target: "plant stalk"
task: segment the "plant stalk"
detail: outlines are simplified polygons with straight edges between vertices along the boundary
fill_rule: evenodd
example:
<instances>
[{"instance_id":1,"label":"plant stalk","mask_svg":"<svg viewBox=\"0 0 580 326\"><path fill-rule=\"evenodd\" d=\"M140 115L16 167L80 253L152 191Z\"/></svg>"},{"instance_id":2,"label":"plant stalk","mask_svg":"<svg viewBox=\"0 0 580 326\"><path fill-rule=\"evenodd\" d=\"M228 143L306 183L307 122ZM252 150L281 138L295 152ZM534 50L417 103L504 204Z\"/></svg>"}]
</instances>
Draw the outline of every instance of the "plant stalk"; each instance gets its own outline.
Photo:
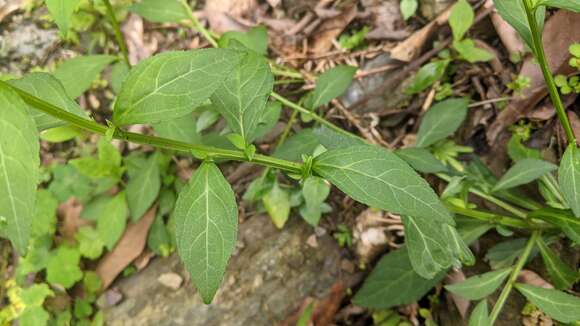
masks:
<instances>
[{"instance_id":1,"label":"plant stalk","mask_svg":"<svg viewBox=\"0 0 580 326\"><path fill-rule=\"evenodd\" d=\"M498 224L509 227L513 227L523 229L531 229L535 230L551 228L547 225L540 225L512 217L483 211L460 207L452 204L446 204L447 208L452 212L465 216L488 222L494 224Z\"/></svg>"},{"instance_id":2,"label":"plant stalk","mask_svg":"<svg viewBox=\"0 0 580 326\"><path fill-rule=\"evenodd\" d=\"M213 47L218 47L218 44L211 34L199 21L195 16L192 11L186 0L181 0L179 1L183 8L191 23L191 27L195 29L197 31L202 34L202 35L212 46Z\"/></svg>"},{"instance_id":3,"label":"plant stalk","mask_svg":"<svg viewBox=\"0 0 580 326\"><path fill-rule=\"evenodd\" d=\"M490 325L493 325L502 309L508 297L519 274L523 268L527 260L531 253L535 243L540 234L540 231L534 231L528 241L524 250L518 260L512 271L509 278L498 299L494 306L492 311L490 315Z\"/></svg>"},{"instance_id":4,"label":"plant stalk","mask_svg":"<svg viewBox=\"0 0 580 326\"><path fill-rule=\"evenodd\" d=\"M550 96L552 102L556 110L557 115L564 130L569 144L576 144L576 139L571 125L560 97L547 61L541 38L541 36L535 16L535 10L530 0L522 0L525 10L532 37L535 56L542 71Z\"/></svg>"},{"instance_id":5,"label":"plant stalk","mask_svg":"<svg viewBox=\"0 0 580 326\"><path fill-rule=\"evenodd\" d=\"M128 49L124 38L121 31L119 23L116 18L113 8L109 0L103 0L106 7L107 13L110 19L111 23L113 27L114 33L124 61L129 68L131 65L129 59L128 53Z\"/></svg>"}]
</instances>

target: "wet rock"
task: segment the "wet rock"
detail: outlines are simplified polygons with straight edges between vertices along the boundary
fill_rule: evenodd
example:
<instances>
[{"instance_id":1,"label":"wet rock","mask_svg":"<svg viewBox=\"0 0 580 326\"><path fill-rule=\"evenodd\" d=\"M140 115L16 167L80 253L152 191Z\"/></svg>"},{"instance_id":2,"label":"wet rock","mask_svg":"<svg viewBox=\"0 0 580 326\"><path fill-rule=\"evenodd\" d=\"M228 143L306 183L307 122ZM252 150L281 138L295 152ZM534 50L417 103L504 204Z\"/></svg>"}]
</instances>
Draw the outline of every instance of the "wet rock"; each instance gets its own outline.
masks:
<instances>
[{"instance_id":1,"label":"wet rock","mask_svg":"<svg viewBox=\"0 0 580 326\"><path fill-rule=\"evenodd\" d=\"M176 290L168 288L157 281L160 275L168 273L177 273L187 279L187 275L176 256L156 259L148 267L138 274L121 281L117 285L125 299L119 305L105 310L107 325L257 325L272 325L281 321L297 310L305 297L323 298L328 294L331 287L339 278L348 274L341 270L340 249L332 238L326 235L317 238L318 248L313 248L307 244L307 240L313 233L313 229L295 218L281 231L276 230L265 216L256 216L240 225L238 252L232 259L220 290L211 305L204 305L192 285L188 283Z\"/></svg>"}]
</instances>

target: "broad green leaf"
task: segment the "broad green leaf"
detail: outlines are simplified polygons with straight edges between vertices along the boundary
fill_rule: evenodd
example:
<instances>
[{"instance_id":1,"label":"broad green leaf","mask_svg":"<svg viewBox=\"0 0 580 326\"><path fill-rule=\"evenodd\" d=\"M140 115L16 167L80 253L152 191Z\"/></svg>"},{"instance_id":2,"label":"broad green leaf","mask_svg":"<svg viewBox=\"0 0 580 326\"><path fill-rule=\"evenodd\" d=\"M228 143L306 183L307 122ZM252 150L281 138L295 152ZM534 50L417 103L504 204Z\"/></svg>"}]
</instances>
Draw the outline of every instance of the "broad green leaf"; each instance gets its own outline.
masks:
<instances>
[{"instance_id":1,"label":"broad green leaf","mask_svg":"<svg viewBox=\"0 0 580 326\"><path fill-rule=\"evenodd\" d=\"M552 282L557 289L563 290L568 288L578 280L579 278L578 272L573 270L560 259L556 253L549 248L541 237L536 241L549 275Z\"/></svg>"},{"instance_id":2,"label":"broad green leaf","mask_svg":"<svg viewBox=\"0 0 580 326\"><path fill-rule=\"evenodd\" d=\"M456 228L461 237L467 245L468 244L474 242L493 227L491 224L484 221L477 220L458 215L456 215L455 218L457 224Z\"/></svg>"},{"instance_id":3,"label":"broad green leaf","mask_svg":"<svg viewBox=\"0 0 580 326\"><path fill-rule=\"evenodd\" d=\"M115 94L118 94L126 77L130 70L130 67L123 61L119 61L112 65L111 74L111 87Z\"/></svg>"},{"instance_id":4,"label":"broad green leaf","mask_svg":"<svg viewBox=\"0 0 580 326\"><path fill-rule=\"evenodd\" d=\"M485 256L485 260L488 261L492 269L498 269L505 268L511 266L516 259L520 256L524 249L528 240L524 238L518 238L505 241L498 244L489 249ZM537 255L537 250L534 248L531 256Z\"/></svg>"},{"instance_id":5,"label":"broad green leaf","mask_svg":"<svg viewBox=\"0 0 580 326\"><path fill-rule=\"evenodd\" d=\"M406 89L406 93L412 95L420 92L431 86L434 82L438 80L443 76L448 65L450 61L448 60L440 60L438 61L434 61L422 66L415 75L413 80L410 86Z\"/></svg>"},{"instance_id":6,"label":"broad green leaf","mask_svg":"<svg viewBox=\"0 0 580 326\"><path fill-rule=\"evenodd\" d=\"M508 189L531 182L552 171L556 170L558 167L551 163L542 160L526 158L516 162L502 177L497 183L493 189L493 191Z\"/></svg>"},{"instance_id":7,"label":"broad green leaf","mask_svg":"<svg viewBox=\"0 0 580 326\"><path fill-rule=\"evenodd\" d=\"M64 110L85 118L88 116L75 101L73 101L59 80L47 73L39 73L30 73L25 75L19 79L13 79L7 82L17 88L27 92L39 98ZM39 130L43 130L54 127L64 125L64 123L58 119L48 115L38 110L31 106L28 106L28 110L33 117Z\"/></svg>"},{"instance_id":8,"label":"broad green leaf","mask_svg":"<svg viewBox=\"0 0 580 326\"><path fill-rule=\"evenodd\" d=\"M224 117L232 131L242 136L243 140L248 144L254 140L256 135L255 131L263 116L269 94L272 92L274 79L266 59L255 53L249 52L234 69L230 76L221 82L215 93L211 96L211 100L218 112Z\"/></svg>"},{"instance_id":9,"label":"broad green leaf","mask_svg":"<svg viewBox=\"0 0 580 326\"><path fill-rule=\"evenodd\" d=\"M40 134L40 138L48 142L55 143L59 143L71 140L78 136L82 134L82 129L71 125L65 125L45 130Z\"/></svg>"},{"instance_id":10,"label":"broad green leaf","mask_svg":"<svg viewBox=\"0 0 580 326\"><path fill-rule=\"evenodd\" d=\"M425 278L432 278L440 272L450 267L453 263L453 256L450 250L448 240L444 235L443 227L447 226L436 219L429 217L415 217L402 215L402 219L405 230L405 241L413 268L418 274Z\"/></svg>"},{"instance_id":11,"label":"broad green leaf","mask_svg":"<svg viewBox=\"0 0 580 326\"><path fill-rule=\"evenodd\" d=\"M522 136L517 134L513 134L509 141L507 145L507 152L509 156L512 161L518 161L527 158L541 159L542 157L540 150L527 147L521 142L523 141Z\"/></svg>"},{"instance_id":12,"label":"broad green leaf","mask_svg":"<svg viewBox=\"0 0 580 326\"><path fill-rule=\"evenodd\" d=\"M447 167L442 163L436 159L434 155L426 149L422 148L405 148L394 151L394 153L398 156L405 161L418 172L427 173L436 173L440 172L447 171Z\"/></svg>"},{"instance_id":13,"label":"broad green leaf","mask_svg":"<svg viewBox=\"0 0 580 326\"><path fill-rule=\"evenodd\" d=\"M356 67L344 65L339 65L321 74L316 81L316 87L307 97L305 104L306 107L313 109L328 103L333 99L343 94L348 89L357 70Z\"/></svg>"},{"instance_id":14,"label":"broad green leaf","mask_svg":"<svg viewBox=\"0 0 580 326\"><path fill-rule=\"evenodd\" d=\"M163 220L163 216L161 214L157 214L149 232L147 241L147 245L150 250L159 255L165 257L169 255L171 248L171 242L168 230Z\"/></svg>"},{"instance_id":15,"label":"broad green leaf","mask_svg":"<svg viewBox=\"0 0 580 326\"><path fill-rule=\"evenodd\" d=\"M558 179L565 201L572 210L576 217L580 218L580 151L571 143L566 150L561 160L558 172L559 177Z\"/></svg>"},{"instance_id":16,"label":"broad green leaf","mask_svg":"<svg viewBox=\"0 0 580 326\"><path fill-rule=\"evenodd\" d=\"M310 224L314 226L318 225L318 223L322 214L321 206L329 195L330 191L330 186L324 179L314 176L306 178L302 187L302 192L305 202L305 206L300 211L303 218Z\"/></svg>"},{"instance_id":17,"label":"broad green leaf","mask_svg":"<svg viewBox=\"0 0 580 326\"><path fill-rule=\"evenodd\" d=\"M59 202L64 202L73 196L77 199L82 202L89 200L94 189L89 178L79 173L77 169L71 164L65 165L57 165L52 169L53 179L48 188L49 191L56 197Z\"/></svg>"},{"instance_id":18,"label":"broad green leaf","mask_svg":"<svg viewBox=\"0 0 580 326\"><path fill-rule=\"evenodd\" d=\"M449 250L451 254L454 258L454 265L458 265L462 264L464 265L471 266L475 264L475 257L464 240L461 235L456 228L448 224L443 226L444 228L444 236L448 244Z\"/></svg>"},{"instance_id":19,"label":"broad green leaf","mask_svg":"<svg viewBox=\"0 0 580 326\"><path fill-rule=\"evenodd\" d=\"M398 214L420 217L431 218L441 223L454 224L450 214L430 187L416 172L401 159L393 153L375 146L363 145L327 151L314 159L313 171L329 181L352 198L371 207L378 208Z\"/></svg>"},{"instance_id":20,"label":"broad green leaf","mask_svg":"<svg viewBox=\"0 0 580 326\"><path fill-rule=\"evenodd\" d=\"M494 0L495 7L504 20L510 24L518 33L531 50L533 49L532 34L527 19L524 7L522 1L510 0ZM545 13L545 7L541 7L536 10L536 19L541 32L543 28Z\"/></svg>"},{"instance_id":21,"label":"broad green leaf","mask_svg":"<svg viewBox=\"0 0 580 326\"><path fill-rule=\"evenodd\" d=\"M453 47L461 56L465 60L471 63L491 61L494 57L494 55L486 50L476 47L475 42L471 39L464 39L460 41L453 41Z\"/></svg>"},{"instance_id":22,"label":"broad green leaf","mask_svg":"<svg viewBox=\"0 0 580 326\"><path fill-rule=\"evenodd\" d=\"M277 182L274 182L273 186L268 193L266 193L262 199L264 206L266 209L276 227L280 229L284 226L289 217L291 205L290 204L290 194L285 190L281 188Z\"/></svg>"},{"instance_id":23,"label":"broad green leaf","mask_svg":"<svg viewBox=\"0 0 580 326\"><path fill-rule=\"evenodd\" d=\"M340 133L334 130L330 129L325 126L322 126L314 129L314 133L318 140L320 144L324 146L327 149L335 149L348 147L362 145L368 145L363 139L356 136L348 136Z\"/></svg>"},{"instance_id":24,"label":"broad green leaf","mask_svg":"<svg viewBox=\"0 0 580 326\"><path fill-rule=\"evenodd\" d=\"M61 82L68 95L72 98L77 98L90 88L93 82L100 74L103 69L109 64L117 59L117 57L108 55L92 55L88 56L81 56L70 59L58 65L53 75Z\"/></svg>"},{"instance_id":25,"label":"broad green leaf","mask_svg":"<svg viewBox=\"0 0 580 326\"><path fill-rule=\"evenodd\" d=\"M466 98L453 98L445 100L434 105L426 112L421 122L417 136L416 147L427 147L453 134L462 124L467 114L469 100Z\"/></svg>"},{"instance_id":26,"label":"broad green leaf","mask_svg":"<svg viewBox=\"0 0 580 326\"><path fill-rule=\"evenodd\" d=\"M281 145L277 147L273 154L274 157L291 161L300 161L303 154L304 155L311 155L320 143L316 134L313 129L304 129L291 136Z\"/></svg>"},{"instance_id":27,"label":"broad green leaf","mask_svg":"<svg viewBox=\"0 0 580 326\"><path fill-rule=\"evenodd\" d=\"M103 251L104 245L97 230L92 227L88 226L82 226L75 235L75 237L79 244L79 251L82 256L91 259L96 259L100 257Z\"/></svg>"},{"instance_id":28,"label":"broad green leaf","mask_svg":"<svg viewBox=\"0 0 580 326\"><path fill-rule=\"evenodd\" d=\"M414 302L424 296L430 289L441 281L445 276L447 272L441 272L431 279L425 279L415 272L410 262L406 247L390 252L382 257L353 299L354 304L368 308L377 309L385 309Z\"/></svg>"},{"instance_id":29,"label":"broad green leaf","mask_svg":"<svg viewBox=\"0 0 580 326\"><path fill-rule=\"evenodd\" d=\"M416 0L401 0L400 5L400 10L403 16L404 20L408 20L410 17L414 15L418 7L418 1Z\"/></svg>"},{"instance_id":30,"label":"broad green leaf","mask_svg":"<svg viewBox=\"0 0 580 326\"><path fill-rule=\"evenodd\" d=\"M43 189L39 189L36 194L36 198L34 218L32 222L32 226L31 233L32 237L51 236L55 234L57 221L56 212L58 206L58 202L54 196L47 190Z\"/></svg>"},{"instance_id":31,"label":"broad green leaf","mask_svg":"<svg viewBox=\"0 0 580 326\"><path fill-rule=\"evenodd\" d=\"M449 24L451 28L454 40L458 41L462 40L465 34L469 29L473 23L474 19L474 13L473 9L469 3L465 0L458 0L456 4L452 8L449 18Z\"/></svg>"},{"instance_id":32,"label":"broad green leaf","mask_svg":"<svg viewBox=\"0 0 580 326\"><path fill-rule=\"evenodd\" d=\"M38 135L34 121L27 111L27 106L15 92L4 85L0 85L0 225L1 233L9 239L14 247L20 255L24 255L27 249L35 207L37 184L39 180L39 171L40 161Z\"/></svg>"},{"instance_id":33,"label":"broad green leaf","mask_svg":"<svg viewBox=\"0 0 580 326\"><path fill-rule=\"evenodd\" d=\"M220 116L219 112L217 112L213 106L211 105L205 107L207 108L201 113L197 119L196 124L196 128L195 128L198 133L200 133L205 130L211 126L217 121L219 120Z\"/></svg>"},{"instance_id":34,"label":"broad green leaf","mask_svg":"<svg viewBox=\"0 0 580 326\"><path fill-rule=\"evenodd\" d=\"M576 244L580 244L580 219L573 216L571 212L564 210L560 210L552 208L545 208L535 211L533 211L529 214L531 218L539 218L559 227L565 233L567 237L574 241Z\"/></svg>"},{"instance_id":35,"label":"broad green leaf","mask_svg":"<svg viewBox=\"0 0 580 326\"><path fill-rule=\"evenodd\" d=\"M496 291L497 289L511 273L511 267L489 272L471 277L460 283L444 286L447 290L470 300L479 300L484 298Z\"/></svg>"},{"instance_id":36,"label":"broad green leaf","mask_svg":"<svg viewBox=\"0 0 580 326\"><path fill-rule=\"evenodd\" d=\"M576 0L540 0L537 5L538 6L542 6L553 7L567 10L579 13L580 11L580 3Z\"/></svg>"},{"instance_id":37,"label":"broad green leaf","mask_svg":"<svg viewBox=\"0 0 580 326\"><path fill-rule=\"evenodd\" d=\"M67 289L72 287L76 282L82 279L82 272L79 266L81 256L77 248L69 247L65 245L61 245L51 253L46 270L47 271L46 278L49 283L53 284L57 284Z\"/></svg>"},{"instance_id":38,"label":"broad green leaf","mask_svg":"<svg viewBox=\"0 0 580 326\"><path fill-rule=\"evenodd\" d=\"M188 184L180 192L173 215L174 216L177 247L179 255L189 273L194 284L198 290L205 303L210 303L218 289L224 275L227 264L235 246L237 234L238 216L234 193L216 165L212 163L205 162L196 170Z\"/></svg>"},{"instance_id":39,"label":"broad green leaf","mask_svg":"<svg viewBox=\"0 0 580 326\"><path fill-rule=\"evenodd\" d=\"M132 69L126 77L114 107L113 119L117 124L122 125L141 123L153 123L173 119L190 113L212 95L221 83L231 72L238 62L240 56L236 51L221 49L204 49L189 51L174 51L162 53L142 61Z\"/></svg>"},{"instance_id":40,"label":"broad green leaf","mask_svg":"<svg viewBox=\"0 0 580 326\"><path fill-rule=\"evenodd\" d=\"M126 196L124 192L120 192L109 200L100 214L97 220L97 229L100 238L109 250L113 249L118 240L119 240L125 229L128 212L126 201Z\"/></svg>"},{"instance_id":41,"label":"broad green leaf","mask_svg":"<svg viewBox=\"0 0 580 326\"><path fill-rule=\"evenodd\" d=\"M71 25L71 20L73 12L75 11L81 1L82 0L45 0L46 4L49 11L52 17L59 28L61 35L66 36Z\"/></svg>"},{"instance_id":42,"label":"broad green leaf","mask_svg":"<svg viewBox=\"0 0 580 326\"><path fill-rule=\"evenodd\" d=\"M72 165L83 175L88 177L94 180L106 178L110 178L116 181L120 179L123 171L121 164L122 157L118 150L104 137L102 137L97 144L98 148L98 157L83 157L71 160L68 162Z\"/></svg>"},{"instance_id":43,"label":"broad green leaf","mask_svg":"<svg viewBox=\"0 0 580 326\"><path fill-rule=\"evenodd\" d=\"M218 42L221 48L227 48L231 40L235 40L239 42L247 48L261 55L266 55L268 48L268 39L267 28L264 26L258 26L252 28L246 32L229 31L222 34Z\"/></svg>"},{"instance_id":44,"label":"broad green leaf","mask_svg":"<svg viewBox=\"0 0 580 326\"><path fill-rule=\"evenodd\" d=\"M129 11L133 12L141 16L150 21L160 23L178 23L189 18L183 5L177 0L165 0L161 1L157 0L143 0L137 3L136 3L129 7Z\"/></svg>"},{"instance_id":45,"label":"broad green leaf","mask_svg":"<svg viewBox=\"0 0 580 326\"><path fill-rule=\"evenodd\" d=\"M197 130L196 122L192 116L190 114L176 118L152 124L157 135L161 137L180 141L193 144L197 144L201 143L201 138Z\"/></svg>"},{"instance_id":46,"label":"broad green leaf","mask_svg":"<svg viewBox=\"0 0 580 326\"><path fill-rule=\"evenodd\" d=\"M563 323L571 323L580 320L580 298L555 289L546 289L524 284L518 283L514 285L519 292L520 292L533 304L539 308L549 316Z\"/></svg>"},{"instance_id":47,"label":"broad green leaf","mask_svg":"<svg viewBox=\"0 0 580 326\"><path fill-rule=\"evenodd\" d=\"M487 302L486 300L482 300L481 302L477 304L477 305L472 312L469 321L469 326L491 326L491 321L489 317Z\"/></svg>"},{"instance_id":48,"label":"broad green leaf","mask_svg":"<svg viewBox=\"0 0 580 326\"><path fill-rule=\"evenodd\" d=\"M277 102L268 102L264 111L264 115L262 116L254 133L256 139L259 139L265 136L275 127L277 122L279 121L282 109L281 103Z\"/></svg>"},{"instance_id":49,"label":"broad green leaf","mask_svg":"<svg viewBox=\"0 0 580 326\"><path fill-rule=\"evenodd\" d=\"M138 221L152 205L160 192L161 186L161 175L158 163L158 157L154 154L149 157L144 163L143 165L134 167L135 171L129 179L126 190L127 196L127 201L131 216L133 221Z\"/></svg>"}]
</instances>

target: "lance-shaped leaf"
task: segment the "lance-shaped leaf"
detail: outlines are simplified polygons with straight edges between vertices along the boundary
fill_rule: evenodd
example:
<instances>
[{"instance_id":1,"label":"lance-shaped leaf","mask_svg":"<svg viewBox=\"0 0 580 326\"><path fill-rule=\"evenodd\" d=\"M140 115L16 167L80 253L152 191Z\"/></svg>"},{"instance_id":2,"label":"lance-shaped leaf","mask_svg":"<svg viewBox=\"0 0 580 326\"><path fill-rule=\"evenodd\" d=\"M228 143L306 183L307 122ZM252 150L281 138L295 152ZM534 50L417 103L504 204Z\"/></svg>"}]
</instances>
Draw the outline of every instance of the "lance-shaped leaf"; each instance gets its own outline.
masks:
<instances>
[{"instance_id":1,"label":"lance-shaped leaf","mask_svg":"<svg viewBox=\"0 0 580 326\"><path fill-rule=\"evenodd\" d=\"M576 244L580 244L580 219L573 216L568 210L564 210L552 208L543 208L529 213L529 218L539 218L559 227L565 233L567 237L574 241Z\"/></svg>"},{"instance_id":2,"label":"lance-shaped leaf","mask_svg":"<svg viewBox=\"0 0 580 326\"><path fill-rule=\"evenodd\" d=\"M580 13L580 2L576 0L540 0L538 4L538 5L542 6L554 7L564 9L575 12Z\"/></svg>"},{"instance_id":3,"label":"lance-shaped leaf","mask_svg":"<svg viewBox=\"0 0 580 326\"><path fill-rule=\"evenodd\" d=\"M471 277L460 283L445 286L446 289L467 299L472 300L477 300L482 299L493 293L503 282L511 272L511 268L503 269L489 272Z\"/></svg>"},{"instance_id":4,"label":"lance-shaped leaf","mask_svg":"<svg viewBox=\"0 0 580 326\"><path fill-rule=\"evenodd\" d=\"M224 117L232 131L242 136L246 143L252 143L256 134L256 129L262 118L266 104L267 99L273 88L273 77L266 59L255 53L249 51L235 68L228 78L222 81L216 91L211 97L211 101L215 106L218 112Z\"/></svg>"},{"instance_id":5,"label":"lance-shaped leaf","mask_svg":"<svg viewBox=\"0 0 580 326\"><path fill-rule=\"evenodd\" d=\"M431 218L440 222L454 225L454 221L435 193L426 182L405 162L393 153L375 146L362 145L330 150L315 158L313 166L313 171L328 180L352 198L369 206L408 216Z\"/></svg>"},{"instance_id":6,"label":"lance-shaped leaf","mask_svg":"<svg viewBox=\"0 0 580 326\"><path fill-rule=\"evenodd\" d=\"M80 107L66 92L59 80L47 73L39 73L29 73L19 79L8 80L8 83L17 88L27 92L37 97L66 111L82 117L88 116ZM39 131L58 126L64 125L64 122L30 106L28 106L30 113L33 117Z\"/></svg>"},{"instance_id":7,"label":"lance-shaped leaf","mask_svg":"<svg viewBox=\"0 0 580 326\"><path fill-rule=\"evenodd\" d=\"M46 4L49 11L52 17L59 28L60 31L63 36L67 35L69 28L71 24L71 18L73 13L77 7L81 0L46 0Z\"/></svg>"},{"instance_id":8,"label":"lance-shaped leaf","mask_svg":"<svg viewBox=\"0 0 580 326\"><path fill-rule=\"evenodd\" d=\"M174 211L176 238L178 253L205 303L210 303L218 289L224 275L228 260L231 255L236 243L238 217L235 197L232 189L215 164L206 162L201 165L194 174L188 184L180 193Z\"/></svg>"},{"instance_id":9,"label":"lance-shaped leaf","mask_svg":"<svg viewBox=\"0 0 580 326\"><path fill-rule=\"evenodd\" d=\"M455 132L459 127L461 125L467 114L469 101L465 98L457 98L453 99L450 99L437 103L429 109L423 118L417 136L416 147L426 147L433 144L438 141L447 137Z\"/></svg>"},{"instance_id":10,"label":"lance-shaped leaf","mask_svg":"<svg viewBox=\"0 0 580 326\"><path fill-rule=\"evenodd\" d=\"M566 150L562 158L558 172L559 176L559 183L565 200L572 210L576 217L580 217L580 151L571 143Z\"/></svg>"},{"instance_id":11,"label":"lance-shaped leaf","mask_svg":"<svg viewBox=\"0 0 580 326\"><path fill-rule=\"evenodd\" d=\"M471 314L469 321L469 326L491 326L491 321L489 317L487 302L486 300L482 300L474 309Z\"/></svg>"},{"instance_id":12,"label":"lance-shaped leaf","mask_svg":"<svg viewBox=\"0 0 580 326\"><path fill-rule=\"evenodd\" d=\"M161 178L157 155L154 154L144 161L142 165L135 167L135 172L131 174L127 186L127 200L132 219L134 221L138 221L152 205L159 193L161 186Z\"/></svg>"},{"instance_id":13,"label":"lance-shaped leaf","mask_svg":"<svg viewBox=\"0 0 580 326\"><path fill-rule=\"evenodd\" d=\"M512 0L494 0L495 7L504 20L510 24L518 33L520 36L526 43L530 49L533 49L532 34L527 19L524 7L522 1ZM536 18L540 30L542 30L545 16L545 7L541 7L536 10Z\"/></svg>"},{"instance_id":14,"label":"lance-shaped leaf","mask_svg":"<svg viewBox=\"0 0 580 326\"><path fill-rule=\"evenodd\" d=\"M531 182L552 171L558 168L556 165L542 160L527 158L519 161L507 171L503 177L498 181L493 190L493 191L497 191L511 188Z\"/></svg>"},{"instance_id":15,"label":"lance-shaped leaf","mask_svg":"<svg viewBox=\"0 0 580 326\"><path fill-rule=\"evenodd\" d=\"M162 1L156 0L144 0L130 6L129 10L139 15L152 22L165 23L178 23L189 18L183 5L177 0L166 0Z\"/></svg>"},{"instance_id":16,"label":"lance-shaped leaf","mask_svg":"<svg viewBox=\"0 0 580 326\"><path fill-rule=\"evenodd\" d=\"M551 280L557 289L567 289L579 279L579 273L573 270L560 259L555 252L551 250L540 236L536 241Z\"/></svg>"},{"instance_id":17,"label":"lance-shaped leaf","mask_svg":"<svg viewBox=\"0 0 580 326\"><path fill-rule=\"evenodd\" d=\"M97 221L97 231L100 238L109 250L113 249L122 235L125 229L128 212L126 201L126 196L125 192L120 192L105 203L102 210L99 214Z\"/></svg>"},{"instance_id":18,"label":"lance-shaped leaf","mask_svg":"<svg viewBox=\"0 0 580 326\"><path fill-rule=\"evenodd\" d=\"M6 86L0 84L0 228L4 229L2 233L9 238L12 244L21 255L25 255L30 235L36 197L36 190L40 164L38 135L32 117L28 114L26 105L17 94Z\"/></svg>"},{"instance_id":19,"label":"lance-shaped leaf","mask_svg":"<svg viewBox=\"0 0 580 326\"><path fill-rule=\"evenodd\" d=\"M549 316L563 323L569 323L580 320L580 298L561 291L551 289L547 289L519 283L515 285L516 289L520 292L533 304L539 308Z\"/></svg>"},{"instance_id":20,"label":"lance-shaped leaf","mask_svg":"<svg viewBox=\"0 0 580 326\"><path fill-rule=\"evenodd\" d=\"M305 102L305 106L311 109L313 109L328 103L333 99L343 94L349 87L356 72L357 68L352 66L342 65L333 68L320 75L317 80L315 89L310 93L308 95Z\"/></svg>"},{"instance_id":21,"label":"lance-shaped leaf","mask_svg":"<svg viewBox=\"0 0 580 326\"><path fill-rule=\"evenodd\" d=\"M239 54L235 51L224 49L206 49L202 50L165 52L142 61L132 69L125 79L114 107L113 117L115 122L120 125L139 123L153 123L173 119L190 113L212 95L223 80L228 76L239 61Z\"/></svg>"},{"instance_id":22,"label":"lance-shaped leaf","mask_svg":"<svg viewBox=\"0 0 580 326\"><path fill-rule=\"evenodd\" d=\"M422 148L406 148L395 151L396 156L397 155L405 161L412 167L419 172L426 173L436 173L446 171L447 167L442 163L436 159L434 155L426 149Z\"/></svg>"},{"instance_id":23,"label":"lance-shaped leaf","mask_svg":"<svg viewBox=\"0 0 580 326\"><path fill-rule=\"evenodd\" d=\"M311 155L314 151L320 144L318 137L313 129L304 129L291 136L283 143L275 149L273 156L283 159L293 161L300 161L303 154Z\"/></svg>"},{"instance_id":24,"label":"lance-shaped leaf","mask_svg":"<svg viewBox=\"0 0 580 326\"><path fill-rule=\"evenodd\" d=\"M77 98L90 88L93 82L107 65L117 59L117 57L109 55L92 55L88 56L81 56L70 59L60 64L54 72L54 76L61 82L68 95L72 98Z\"/></svg>"}]
</instances>

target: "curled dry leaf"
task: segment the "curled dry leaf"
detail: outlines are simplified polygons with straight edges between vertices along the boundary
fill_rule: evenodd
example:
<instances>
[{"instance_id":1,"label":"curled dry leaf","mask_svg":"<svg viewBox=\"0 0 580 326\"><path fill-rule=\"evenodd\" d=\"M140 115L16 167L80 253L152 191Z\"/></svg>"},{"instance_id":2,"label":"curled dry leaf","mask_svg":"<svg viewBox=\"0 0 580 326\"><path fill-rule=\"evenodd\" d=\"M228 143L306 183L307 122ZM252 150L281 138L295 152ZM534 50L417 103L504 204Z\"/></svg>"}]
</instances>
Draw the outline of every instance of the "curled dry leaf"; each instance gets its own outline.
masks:
<instances>
[{"instance_id":1,"label":"curled dry leaf","mask_svg":"<svg viewBox=\"0 0 580 326\"><path fill-rule=\"evenodd\" d=\"M369 12L372 20L372 25L374 28L365 36L369 39L379 39L400 40L409 36L410 32L406 30L403 30L404 24L400 9L399 10L400 5L398 0L378 1L370 1L365 10Z\"/></svg>"},{"instance_id":2,"label":"curled dry leaf","mask_svg":"<svg viewBox=\"0 0 580 326\"><path fill-rule=\"evenodd\" d=\"M552 289L555 287L554 286L545 280L539 275L535 272L530 270L524 269L519 273L517 281L519 282L547 289Z\"/></svg>"},{"instance_id":3,"label":"curled dry leaf","mask_svg":"<svg viewBox=\"0 0 580 326\"><path fill-rule=\"evenodd\" d=\"M463 297L452 292L448 292L448 294L451 298L458 310L461 315L464 319L467 315L467 311L469 310L470 300ZM465 274L460 270L453 270L446 276L446 284L453 284L460 283L466 280Z\"/></svg>"},{"instance_id":4,"label":"curled dry leaf","mask_svg":"<svg viewBox=\"0 0 580 326\"><path fill-rule=\"evenodd\" d=\"M134 260L141 254L145 247L149 230L156 214L157 207L155 206L146 212L144 216L136 223L129 223L128 226L116 246L101 259L96 269L96 272L102 280L102 288L106 289L121 272Z\"/></svg>"},{"instance_id":5,"label":"curled dry leaf","mask_svg":"<svg viewBox=\"0 0 580 326\"><path fill-rule=\"evenodd\" d=\"M491 20L498 35L502 43L510 55L521 55L525 52L525 48L524 44L522 40L519 36L516 30L508 23L494 10L490 15ZM493 0L487 0L483 7L490 8L494 7Z\"/></svg>"},{"instance_id":6,"label":"curled dry leaf","mask_svg":"<svg viewBox=\"0 0 580 326\"><path fill-rule=\"evenodd\" d=\"M125 37L130 62L133 66L140 61L151 56L157 49L157 43L154 37L151 44L145 44L144 39L144 32L143 19L138 15L130 13L128 18L123 25L122 30Z\"/></svg>"},{"instance_id":7,"label":"curled dry leaf","mask_svg":"<svg viewBox=\"0 0 580 326\"><path fill-rule=\"evenodd\" d=\"M356 5L348 8L345 8L341 14L331 19L327 19L319 26L314 34L310 51L316 54L324 53L328 51L332 48L333 42L342 32L346 27L356 16L357 10Z\"/></svg>"},{"instance_id":8,"label":"curled dry leaf","mask_svg":"<svg viewBox=\"0 0 580 326\"><path fill-rule=\"evenodd\" d=\"M255 13L258 7L257 0L205 0L205 6L204 10L212 31L220 34L229 31L245 31L247 27L242 21Z\"/></svg>"},{"instance_id":9,"label":"curled dry leaf","mask_svg":"<svg viewBox=\"0 0 580 326\"><path fill-rule=\"evenodd\" d=\"M569 66L568 62L569 56L568 49L569 45L575 42L580 42L580 14L564 10L560 10L553 15L548 21L545 26L542 39L548 62L553 74L568 74L573 72L573 68ZM521 97L511 100L507 107L501 111L496 119L489 127L487 133L488 142L491 144L495 143L499 135L506 127L511 125L524 116L537 105L541 99L547 95L547 90L545 87L543 76L538 65L534 61L530 56L523 64L519 74L530 78L530 87L522 91Z\"/></svg>"}]
</instances>

